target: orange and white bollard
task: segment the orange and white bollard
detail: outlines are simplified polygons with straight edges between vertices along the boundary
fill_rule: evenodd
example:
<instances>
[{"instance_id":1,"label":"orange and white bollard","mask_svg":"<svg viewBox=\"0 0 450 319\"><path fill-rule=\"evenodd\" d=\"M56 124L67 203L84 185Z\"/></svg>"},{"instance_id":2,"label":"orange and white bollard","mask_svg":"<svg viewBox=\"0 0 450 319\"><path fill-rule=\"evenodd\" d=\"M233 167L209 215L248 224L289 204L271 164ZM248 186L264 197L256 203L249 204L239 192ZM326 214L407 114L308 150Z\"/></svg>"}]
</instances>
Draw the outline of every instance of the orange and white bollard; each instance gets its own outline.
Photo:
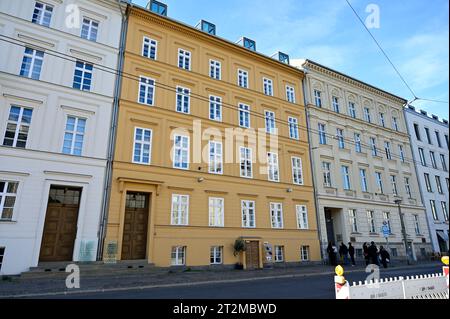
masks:
<instances>
[{"instance_id":1,"label":"orange and white bollard","mask_svg":"<svg viewBox=\"0 0 450 319\"><path fill-rule=\"evenodd\" d=\"M443 273L446 278L447 288L447 292L448 294L449 286L449 257L447 256L443 256L441 260L445 265L443 268Z\"/></svg>"},{"instance_id":2,"label":"orange and white bollard","mask_svg":"<svg viewBox=\"0 0 450 319\"><path fill-rule=\"evenodd\" d=\"M335 287L336 299L342 299L346 300L350 299L350 288L349 283L345 280L343 267L339 265L335 269L336 276L335 277Z\"/></svg>"}]
</instances>

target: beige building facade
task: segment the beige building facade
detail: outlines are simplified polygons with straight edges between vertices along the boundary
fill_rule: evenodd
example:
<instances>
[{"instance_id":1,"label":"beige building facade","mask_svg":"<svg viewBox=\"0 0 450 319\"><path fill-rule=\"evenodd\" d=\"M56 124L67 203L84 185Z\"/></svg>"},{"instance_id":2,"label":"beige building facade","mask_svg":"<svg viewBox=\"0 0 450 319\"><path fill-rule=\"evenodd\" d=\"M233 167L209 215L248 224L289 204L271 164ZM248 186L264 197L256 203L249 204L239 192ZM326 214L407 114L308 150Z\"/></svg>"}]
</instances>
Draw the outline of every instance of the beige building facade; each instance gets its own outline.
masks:
<instances>
[{"instance_id":1,"label":"beige building facade","mask_svg":"<svg viewBox=\"0 0 450 319\"><path fill-rule=\"evenodd\" d=\"M304 85L308 118L314 181L315 185L322 252L325 259L328 242L332 242L338 245L351 242L355 248L357 257L363 257L362 245L373 241L378 245L389 246L392 257L404 258L407 254L404 243L406 238L408 245L408 255L415 260L426 257L431 252L431 247L425 212L421 199L408 135L403 113L403 108L407 101L307 59L301 66L307 75ZM383 224L388 227L389 232L383 231ZM399 215L403 214L403 224Z\"/></svg>"}]
</instances>

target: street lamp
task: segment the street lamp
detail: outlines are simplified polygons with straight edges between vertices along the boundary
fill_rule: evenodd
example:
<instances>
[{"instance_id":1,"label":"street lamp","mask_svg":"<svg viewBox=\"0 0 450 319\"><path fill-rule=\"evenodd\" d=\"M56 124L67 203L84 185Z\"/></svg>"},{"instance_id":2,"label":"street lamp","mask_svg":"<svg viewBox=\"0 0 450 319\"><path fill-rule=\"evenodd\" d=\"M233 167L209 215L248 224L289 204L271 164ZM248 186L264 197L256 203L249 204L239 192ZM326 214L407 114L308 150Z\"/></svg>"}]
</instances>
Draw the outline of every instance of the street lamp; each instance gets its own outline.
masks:
<instances>
[{"instance_id":1,"label":"street lamp","mask_svg":"<svg viewBox=\"0 0 450 319\"><path fill-rule=\"evenodd\" d=\"M406 259L408 265L412 264L411 263L410 258L408 241L407 239L407 235L403 218L404 216L401 210L401 205L402 201L401 199L397 199L393 202L398 205L398 207L400 218L402 230L403 240L405 245Z\"/></svg>"}]
</instances>

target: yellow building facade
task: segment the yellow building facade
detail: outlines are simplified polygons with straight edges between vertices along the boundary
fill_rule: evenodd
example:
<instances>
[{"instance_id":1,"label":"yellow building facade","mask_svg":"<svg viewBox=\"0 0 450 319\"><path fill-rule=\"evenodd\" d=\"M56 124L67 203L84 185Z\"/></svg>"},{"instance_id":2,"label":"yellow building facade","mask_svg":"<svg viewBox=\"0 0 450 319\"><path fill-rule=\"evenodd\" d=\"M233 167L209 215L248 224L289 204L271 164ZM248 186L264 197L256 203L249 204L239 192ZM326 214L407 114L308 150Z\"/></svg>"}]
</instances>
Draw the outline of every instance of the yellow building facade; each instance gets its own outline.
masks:
<instances>
[{"instance_id":1,"label":"yellow building facade","mask_svg":"<svg viewBox=\"0 0 450 319\"><path fill-rule=\"evenodd\" d=\"M116 245L116 260L145 260L161 267L184 266L233 265L241 262L245 268L262 268L266 262L295 263L319 261L320 255L306 124L301 82L304 76L300 70L209 34L138 7L130 7L121 97L105 247ZM247 250L235 255L234 244L237 239L243 240ZM235 129L245 130L247 137L240 142L230 132ZM260 145L275 139L279 142L268 152ZM272 251L272 261L267 256L267 249ZM112 252L105 248L104 257Z\"/></svg>"}]
</instances>

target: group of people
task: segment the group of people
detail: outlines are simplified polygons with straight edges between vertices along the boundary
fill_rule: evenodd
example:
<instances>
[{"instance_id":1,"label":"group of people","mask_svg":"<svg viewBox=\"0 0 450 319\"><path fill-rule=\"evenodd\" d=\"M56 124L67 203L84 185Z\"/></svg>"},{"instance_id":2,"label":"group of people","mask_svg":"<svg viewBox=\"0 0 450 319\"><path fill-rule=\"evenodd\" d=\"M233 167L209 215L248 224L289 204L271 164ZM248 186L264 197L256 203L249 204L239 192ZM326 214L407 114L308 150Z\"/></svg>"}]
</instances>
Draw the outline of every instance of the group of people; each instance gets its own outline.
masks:
<instances>
[{"instance_id":1,"label":"group of people","mask_svg":"<svg viewBox=\"0 0 450 319\"><path fill-rule=\"evenodd\" d=\"M338 262L338 254L341 262L346 266L350 261L352 266L356 266L355 257L355 249L353 245L349 241L348 246L342 242L338 249L331 241L328 246L327 251L329 258L329 263L333 266L337 266ZM389 252L381 245L379 250L373 240L370 245L364 243L362 247L363 249L363 253L366 265L373 264L380 266L380 262L384 268L387 268L391 258Z\"/></svg>"}]
</instances>

